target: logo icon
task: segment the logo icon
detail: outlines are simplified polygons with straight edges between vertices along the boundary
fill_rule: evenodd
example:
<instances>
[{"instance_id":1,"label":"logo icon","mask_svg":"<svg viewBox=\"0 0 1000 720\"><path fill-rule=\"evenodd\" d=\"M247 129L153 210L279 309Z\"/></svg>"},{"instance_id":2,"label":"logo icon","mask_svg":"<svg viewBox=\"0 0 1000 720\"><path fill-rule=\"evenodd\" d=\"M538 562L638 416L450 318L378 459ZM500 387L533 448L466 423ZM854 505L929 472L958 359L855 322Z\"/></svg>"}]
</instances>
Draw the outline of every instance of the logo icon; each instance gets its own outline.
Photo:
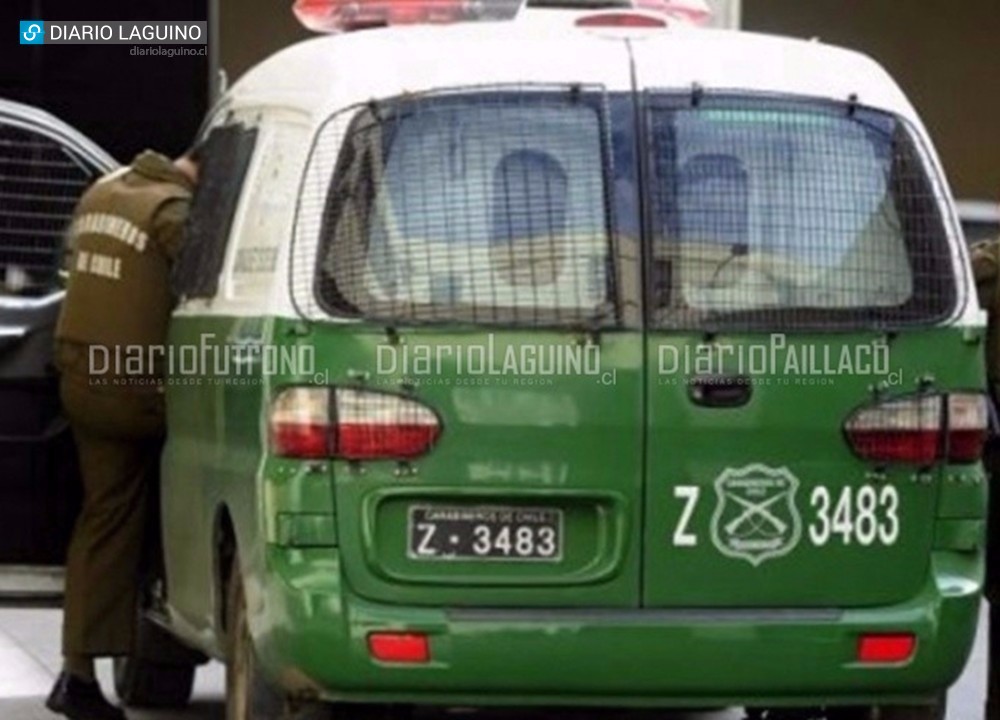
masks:
<instances>
[{"instance_id":1,"label":"logo icon","mask_svg":"<svg viewBox=\"0 0 1000 720\"><path fill-rule=\"evenodd\" d=\"M742 468L725 470L715 481L718 504L713 515L711 529L713 543L722 554L732 558L744 560L757 567L766 561L784 556L794 550L802 536L802 523L795 498L800 482L787 468L772 468L757 463Z\"/></svg>"},{"instance_id":2,"label":"logo icon","mask_svg":"<svg viewBox=\"0 0 1000 720\"><path fill-rule=\"evenodd\" d=\"M45 25L44 21L36 20L22 20L20 23L20 45L37 45L44 44L45 40Z\"/></svg>"}]
</instances>

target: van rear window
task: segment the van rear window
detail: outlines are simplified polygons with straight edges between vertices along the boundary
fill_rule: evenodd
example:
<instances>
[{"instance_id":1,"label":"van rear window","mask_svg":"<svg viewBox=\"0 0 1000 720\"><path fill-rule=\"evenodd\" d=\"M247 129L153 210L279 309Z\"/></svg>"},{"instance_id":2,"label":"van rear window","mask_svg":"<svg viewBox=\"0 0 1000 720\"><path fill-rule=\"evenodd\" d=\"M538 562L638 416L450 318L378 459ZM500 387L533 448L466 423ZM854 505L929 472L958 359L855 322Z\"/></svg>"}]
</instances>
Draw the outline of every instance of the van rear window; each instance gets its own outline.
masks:
<instances>
[{"instance_id":1,"label":"van rear window","mask_svg":"<svg viewBox=\"0 0 1000 720\"><path fill-rule=\"evenodd\" d=\"M908 127L895 117L868 109L843 105L708 96L699 103L667 97L651 102L652 275L650 304L655 325L668 328L843 329L932 322L948 316L956 304L955 271L940 202L941 191L928 176L927 163Z\"/></svg>"},{"instance_id":2,"label":"van rear window","mask_svg":"<svg viewBox=\"0 0 1000 720\"><path fill-rule=\"evenodd\" d=\"M461 90L397 98L334 115L319 135L300 206L297 238L318 238L318 252L296 253L292 271L293 297L325 313L389 323L458 322L520 326L637 326L704 331L813 331L880 330L942 322L954 313L959 295L957 265L946 220L946 195L917 133L898 117L851 103L724 94L647 93L638 115L633 94L586 89L502 89Z\"/></svg>"},{"instance_id":3,"label":"van rear window","mask_svg":"<svg viewBox=\"0 0 1000 720\"><path fill-rule=\"evenodd\" d=\"M321 134L320 145L335 134L340 151L322 222L316 292L321 304L330 312L389 322L462 322L539 325L602 324L614 317L607 183L606 138L600 95L567 91L469 92L397 99L356 111L346 128L337 129L336 121Z\"/></svg>"}]
</instances>

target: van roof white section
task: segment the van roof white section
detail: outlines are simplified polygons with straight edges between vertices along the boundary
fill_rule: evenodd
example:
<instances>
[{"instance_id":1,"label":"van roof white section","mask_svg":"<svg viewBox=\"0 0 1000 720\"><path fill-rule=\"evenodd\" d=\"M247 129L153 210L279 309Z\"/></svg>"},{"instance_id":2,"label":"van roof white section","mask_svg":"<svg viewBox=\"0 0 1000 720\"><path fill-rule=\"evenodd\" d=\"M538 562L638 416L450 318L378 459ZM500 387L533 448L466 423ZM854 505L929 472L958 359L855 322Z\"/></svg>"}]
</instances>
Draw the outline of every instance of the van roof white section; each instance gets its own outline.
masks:
<instances>
[{"instance_id":1,"label":"van roof white section","mask_svg":"<svg viewBox=\"0 0 1000 720\"><path fill-rule=\"evenodd\" d=\"M752 33L702 29L687 29L667 33L649 34L633 43L639 86L648 89L668 89L701 86L707 91L730 91L760 93L775 93L836 100L846 102L855 95L859 103L896 114L915 124L919 124L916 112L895 81L876 61L861 53L821 43Z\"/></svg>"},{"instance_id":2,"label":"van roof white section","mask_svg":"<svg viewBox=\"0 0 1000 720\"><path fill-rule=\"evenodd\" d=\"M563 85L579 83L604 85L608 90L630 90L631 76L627 47L621 42L609 42L583 32L544 33L509 21L455 26L404 27L362 31L307 41L280 52L248 73L231 91L231 100L237 104L271 100L277 90L296 97L301 106L321 120L340 109L368 101L439 89L481 85Z\"/></svg>"},{"instance_id":3,"label":"van roof white section","mask_svg":"<svg viewBox=\"0 0 1000 720\"><path fill-rule=\"evenodd\" d=\"M859 53L815 42L750 33L676 26L665 30L582 30L567 22L565 29L547 23L497 22L440 26L397 27L316 38L288 48L253 69L232 89L230 99L236 103L264 102L271 105L282 95L285 102L320 116L359 102L440 88L497 84L601 84L614 91L631 89L631 70L624 41L632 41L640 85L649 88L682 89L698 83L707 89L777 92L845 100L856 94L861 103L890 111L915 122L917 114L893 80L875 61Z\"/></svg>"}]
</instances>

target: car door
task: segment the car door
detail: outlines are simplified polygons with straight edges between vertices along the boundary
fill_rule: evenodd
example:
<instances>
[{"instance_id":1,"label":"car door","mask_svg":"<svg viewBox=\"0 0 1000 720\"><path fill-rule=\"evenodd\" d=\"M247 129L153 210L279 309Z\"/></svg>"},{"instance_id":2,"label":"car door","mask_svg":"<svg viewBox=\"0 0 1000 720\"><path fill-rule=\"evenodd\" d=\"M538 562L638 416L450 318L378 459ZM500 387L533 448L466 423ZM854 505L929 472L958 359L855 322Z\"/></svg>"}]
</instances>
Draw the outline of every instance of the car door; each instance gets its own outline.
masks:
<instances>
[{"instance_id":1,"label":"car door","mask_svg":"<svg viewBox=\"0 0 1000 720\"><path fill-rule=\"evenodd\" d=\"M63 294L58 274L64 230L79 196L94 179L117 166L115 160L84 136L45 112L15 103L0 100L0 596L61 592L60 575L80 498L75 451L69 429L59 407L57 384L51 361L53 332Z\"/></svg>"}]
</instances>

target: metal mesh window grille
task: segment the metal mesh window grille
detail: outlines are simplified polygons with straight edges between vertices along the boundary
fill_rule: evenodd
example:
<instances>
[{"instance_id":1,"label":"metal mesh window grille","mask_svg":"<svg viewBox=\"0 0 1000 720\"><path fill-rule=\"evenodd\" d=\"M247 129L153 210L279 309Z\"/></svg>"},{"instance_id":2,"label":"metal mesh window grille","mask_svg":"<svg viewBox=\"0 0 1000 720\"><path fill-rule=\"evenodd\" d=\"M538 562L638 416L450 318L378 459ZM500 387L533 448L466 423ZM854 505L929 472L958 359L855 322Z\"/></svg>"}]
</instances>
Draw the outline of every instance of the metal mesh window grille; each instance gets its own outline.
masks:
<instances>
[{"instance_id":1,"label":"metal mesh window grille","mask_svg":"<svg viewBox=\"0 0 1000 720\"><path fill-rule=\"evenodd\" d=\"M610 160L604 96L600 91L506 88L411 96L341 113L328 122L317 139L300 202L292 275L295 303L308 315L317 311L390 323L465 322L483 324L550 326L611 323L615 314L609 190ZM320 238L314 253L310 252L309 237Z\"/></svg>"},{"instance_id":2,"label":"metal mesh window grille","mask_svg":"<svg viewBox=\"0 0 1000 720\"><path fill-rule=\"evenodd\" d=\"M651 311L654 324L661 327L709 329L843 329L934 322L950 315L956 303L955 271L942 209L942 191L929 179L928 164L908 127L894 117L864 108L762 99L708 97L698 104L654 100L650 114L652 195Z\"/></svg>"},{"instance_id":3,"label":"metal mesh window grille","mask_svg":"<svg viewBox=\"0 0 1000 720\"><path fill-rule=\"evenodd\" d=\"M29 296L43 294L56 286L58 266L62 251L65 230L79 197L94 178L96 172L82 163L57 142L37 133L12 125L0 123L0 294Z\"/></svg>"},{"instance_id":4,"label":"metal mesh window grille","mask_svg":"<svg viewBox=\"0 0 1000 720\"><path fill-rule=\"evenodd\" d=\"M652 327L706 331L834 331L890 328L943 321L954 312L958 298L959 262L951 246L945 192L918 134L895 116L846 103L731 95L649 94L642 136L632 115L608 111L620 98L598 91L506 88L461 90L403 98L344 111L330 119L317 138L301 193L291 270L294 302L306 316L361 318L384 323L458 322L528 326L611 325L638 308L637 274L643 265L646 321ZM646 155L645 172L615 161L639 147ZM642 226L647 247L641 262L634 243Z\"/></svg>"}]
</instances>

